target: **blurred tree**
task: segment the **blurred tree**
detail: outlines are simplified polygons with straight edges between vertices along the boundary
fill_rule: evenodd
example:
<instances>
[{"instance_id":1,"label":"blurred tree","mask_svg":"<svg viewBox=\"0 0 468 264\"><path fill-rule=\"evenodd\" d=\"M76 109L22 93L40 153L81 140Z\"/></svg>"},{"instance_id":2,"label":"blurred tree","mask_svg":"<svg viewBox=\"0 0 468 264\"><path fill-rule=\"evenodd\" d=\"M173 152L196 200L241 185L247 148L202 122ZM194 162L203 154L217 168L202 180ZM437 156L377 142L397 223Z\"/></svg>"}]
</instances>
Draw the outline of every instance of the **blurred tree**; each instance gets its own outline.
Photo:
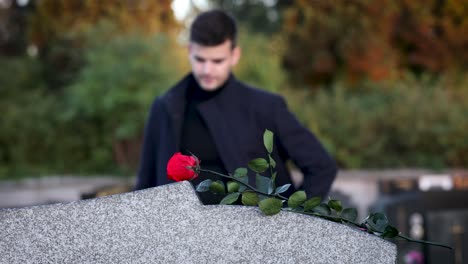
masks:
<instances>
[{"instance_id":1,"label":"blurred tree","mask_svg":"<svg viewBox=\"0 0 468 264\"><path fill-rule=\"evenodd\" d=\"M246 0L242 1L222 0L210 0L215 7L220 8L230 12L233 16L237 18L238 22L248 29L251 33L262 33L269 34L277 32L281 29L282 21L282 14L284 9L292 4L293 0Z\"/></svg>"},{"instance_id":2,"label":"blurred tree","mask_svg":"<svg viewBox=\"0 0 468 264\"><path fill-rule=\"evenodd\" d=\"M50 162L47 154L50 153L46 146L50 146L50 143L54 141L53 124L51 115L53 112L54 99L46 94L45 84L42 79L40 65L37 60L25 56L21 57L0 57L0 64L3 68L0 72L0 111L3 115L0 119L0 176L21 174L34 172L38 174L38 168L41 164Z\"/></svg>"},{"instance_id":3,"label":"blurred tree","mask_svg":"<svg viewBox=\"0 0 468 264\"><path fill-rule=\"evenodd\" d=\"M137 29L142 32L152 34L159 32L170 32L178 29L179 26L174 18L171 6L171 0L159 0L155 1L147 0L110 0L106 1L74 0L41 0L36 2L36 12L31 18L30 36L32 41L40 47L46 46L49 41L72 32L80 32L104 19L111 21L117 25L119 29L123 32L133 31Z\"/></svg>"},{"instance_id":4,"label":"blurred tree","mask_svg":"<svg viewBox=\"0 0 468 264\"><path fill-rule=\"evenodd\" d=\"M37 0L32 3L35 4L35 12L30 16L29 39L38 49L40 58L44 64L44 72L50 89L62 88L71 82L78 71L83 65L81 50L86 44L85 34L80 34L105 19L116 25L119 30L113 32L118 35L127 32L139 31L143 34L152 35L161 32L174 36L180 28L173 15L171 7L171 0L160 0L156 1L144 0L111 0L107 1L71 0Z\"/></svg>"},{"instance_id":5,"label":"blurred tree","mask_svg":"<svg viewBox=\"0 0 468 264\"><path fill-rule=\"evenodd\" d=\"M113 0L109 1L53 0L31 0L21 7L17 5L20 1L0 1L0 54L15 55L10 58L0 56L0 109L3 115L0 121L0 175L39 175L43 173L109 173L129 169L134 172L135 162L138 158L141 133L149 105L153 98L170 85L176 79L171 77L180 73L178 48L175 44L176 34L180 27L173 17L170 0L148 1L141 0L137 1ZM38 48L38 56L25 57L26 47ZM15 9L20 9L22 13L18 14Z\"/></svg>"},{"instance_id":6,"label":"blurred tree","mask_svg":"<svg viewBox=\"0 0 468 264\"><path fill-rule=\"evenodd\" d=\"M395 45L402 55L400 65L416 71L429 71L433 73L437 73L461 68L464 70L468 69L468 0L434 0L421 2L415 1L405 1L398 1L399 13L395 15L395 19L393 39Z\"/></svg>"},{"instance_id":7,"label":"blurred tree","mask_svg":"<svg viewBox=\"0 0 468 264\"><path fill-rule=\"evenodd\" d=\"M343 75L348 78L355 79L366 77L373 79L379 79L386 78L392 74L392 70L395 66L395 56L387 39L391 30L392 14L391 1L384 0L380 1L350 0L316 1L306 1L298 0L286 11L283 31L287 39L283 61L285 67L289 72L292 79L296 84L313 84L331 81L338 76ZM378 17L379 23L372 21ZM372 17L367 13L375 13Z\"/></svg>"},{"instance_id":8,"label":"blurred tree","mask_svg":"<svg viewBox=\"0 0 468 264\"><path fill-rule=\"evenodd\" d=\"M110 23L100 23L88 33L88 42L83 54L84 64L74 82L66 89L63 107L64 120L75 127L74 137L81 137L79 130L86 134L91 127L93 132L87 142L95 142L93 147L81 150L104 167L108 167L115 162L122 168L129 169L134 172L138 164L142 132L148 109L155 96L162 93L175 83L180 73L179 66L173 55L176 50L172 48L171 42L165 35L159 34L155 37L149 37L136 33L123 34L119 36L109 37L115 30Z\"/></svg>"},{"instance_id":9,"label":"blurred tree","mask_svg":"<svg viewBox=\"0 0 468 264\"><path fill-rule=\"evenodd\" d=\"M466 86L466 81L455 83L443 77L436 80L431 76L425 75L417 77L407 74L396 80L376 82L363 82L365 89L352 91L342 82L334 82L328 90L322 89L317 91L305 90L296 90L288 96L291 105L305 125L314 132L342 168L393 168L404 167L440 169L445 168L466 168L468 164L468 114L468 90L464 90L457 98L453 98L452 90L462 90L455 86L447 89L447 85Z\"/></svg>"},{"instance_id":10,"label":"blurred tree","mask_svg":"<svg viewBox=\"0 0 468 264\"><path fill-rule=\"evenodd\" d=\"M441 73L456 69L464 71L467 69L468 23L468 0L445 0L417 1L397 0L399 1L382 0L378 1L358 0L311 1L298 0L286 10L283 31L287 40L283 62L290 75L293 82L311 85L319 83L328 83L337 78L344 78L351 82L368 79L377 81L397 77L404 71Z\"/></svg>"},{"instance_id":11,"label":"blurred tree","mask_svg":"<svg viewBox=\"0 0 468 264\"><path fill-rule=\"evenodd\" d=\"M280 92L283 90L286 78L285 74L281 66L281 40L277 37L268 37L262 34L255 33L251 33L245 28L240 29L239 44L242 49L242 57L238 65L234 71L238 78L248 83L273 92Z\"/></svg>"}]
</instances>

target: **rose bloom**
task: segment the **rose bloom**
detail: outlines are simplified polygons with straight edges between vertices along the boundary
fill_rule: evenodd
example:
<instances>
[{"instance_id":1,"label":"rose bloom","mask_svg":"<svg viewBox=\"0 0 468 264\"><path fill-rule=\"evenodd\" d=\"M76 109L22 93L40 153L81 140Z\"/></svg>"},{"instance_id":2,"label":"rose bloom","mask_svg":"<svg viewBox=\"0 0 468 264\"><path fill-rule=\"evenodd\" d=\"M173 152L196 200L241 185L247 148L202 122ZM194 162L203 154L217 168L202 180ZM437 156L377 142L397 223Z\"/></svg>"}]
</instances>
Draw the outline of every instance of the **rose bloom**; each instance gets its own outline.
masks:
<instances>
[{"instance_id":1,"label":"rose bloom","mask_svg":"<svg viewBox=\"0 0 468 264\"><path fill-rule=\"evenodd\" d=\"M167 177L171 180L177 181L177 182L186 180L190 180L194 179L198 177L198 175L195 171L199 164L198 159L194 156L190 156L184 155L178 152L172 156L168 162L167 167Z\"/></svg>"}]
</instances>

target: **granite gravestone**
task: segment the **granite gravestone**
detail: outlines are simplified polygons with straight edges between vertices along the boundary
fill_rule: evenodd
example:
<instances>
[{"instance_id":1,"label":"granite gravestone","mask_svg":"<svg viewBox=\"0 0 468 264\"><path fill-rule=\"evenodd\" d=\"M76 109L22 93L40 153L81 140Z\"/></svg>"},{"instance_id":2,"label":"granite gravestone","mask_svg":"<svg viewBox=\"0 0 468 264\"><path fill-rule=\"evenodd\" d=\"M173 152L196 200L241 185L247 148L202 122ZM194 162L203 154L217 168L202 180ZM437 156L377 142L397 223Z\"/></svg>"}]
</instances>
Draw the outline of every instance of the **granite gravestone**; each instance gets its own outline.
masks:
<instances>
[{"instance_id":1,"label":"granite gravestone","mask_svg":"<svg viewBox=\"0 0 468 264\"><path fill-rule=\"evenodd\" d=\"M255 207L238 206L202 205L190 183L181 182L145 190L95 199L75 202L15 209L0 210L0 263L348 263L396 263L396 246L392 243L346 226L318 218L289 212L285 212L272 216L265 216Z\"/></svg>"}]
</instances>

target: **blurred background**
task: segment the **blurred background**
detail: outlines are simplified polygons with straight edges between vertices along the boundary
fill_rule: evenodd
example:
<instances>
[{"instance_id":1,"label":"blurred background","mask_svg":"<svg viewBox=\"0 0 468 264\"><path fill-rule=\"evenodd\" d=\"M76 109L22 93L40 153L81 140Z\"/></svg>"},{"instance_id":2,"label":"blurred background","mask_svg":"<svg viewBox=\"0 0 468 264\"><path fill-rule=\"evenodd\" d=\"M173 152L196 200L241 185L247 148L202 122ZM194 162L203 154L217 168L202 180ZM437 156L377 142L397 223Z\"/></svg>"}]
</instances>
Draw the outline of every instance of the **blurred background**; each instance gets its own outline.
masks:
<instances>
[{"instance_id":1,"label":"blurred background","mask_svg":"<svg viewBox=\"0 0 468 264\"><path fill-rule=\"evenodd\" d=\"M398 241L400 263L468 263L468 204L468 61L468 0L340 0L318 1L296 0L115 0L99 1L75 0L0 0L0 208L17 207L77 200L131 191L138 165L142 132L151 102L190 70L187 57L187 26L200 11L218 7L228 10L238 19L241 30L240 40L243 56L235 71L239 79L285 96L291 109L305 125L313 131L339 163L341 169L330 196L358 209L361 221L369 212L384 211L399 230L414 238L432 240L453 245L454 251ZM302 177L296 173L299 184Z\"/></svg>"}]
</instances>

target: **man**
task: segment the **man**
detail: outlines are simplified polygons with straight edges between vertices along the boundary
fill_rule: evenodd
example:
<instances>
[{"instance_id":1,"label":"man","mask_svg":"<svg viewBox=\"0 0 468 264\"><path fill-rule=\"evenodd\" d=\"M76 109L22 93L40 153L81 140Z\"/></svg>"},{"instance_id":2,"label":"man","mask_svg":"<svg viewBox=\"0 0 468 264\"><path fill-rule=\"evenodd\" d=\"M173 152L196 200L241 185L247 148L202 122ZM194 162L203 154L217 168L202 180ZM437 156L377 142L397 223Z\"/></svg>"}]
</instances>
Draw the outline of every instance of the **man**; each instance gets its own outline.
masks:
<instances>
[{"instance_id":1,"label":"man","mask_svg":"<svg viewBox=\"0 0 468 264\"><path fill-rule=\"evenodd\" d=\"M246 167L250 160L267 156L263 143L263 134L266 128L274 133L274 150L272 156L277 163L277 186L292 182L285 162L291 159L304 174L304 183L302 187L309 196L324 196L328 193L337 171L336 164L313 135L299 123L289 111L283 97L251 87L237 80L231 72L240 59L241 51L236 42L237 30L235 20L223 11L214 10L200 14L192 24L190 32L189 56L192 72L167 92L155 100L152 106L145 130L141 164L136 189L142 189L170 183L166 176L166 166L169 159L175 152L180 151L186 154L192 153L200 159L203 168L226 174L240 167ZM216 204L221 198L201 193L200 198L204 204ZM198 177L198 182L208 178L219 179L213 175L202 174ZM249 175L249 182L255 182L254 175ZM291 188L289 194L295 191Z\"/></svg>"}]
</instances>

